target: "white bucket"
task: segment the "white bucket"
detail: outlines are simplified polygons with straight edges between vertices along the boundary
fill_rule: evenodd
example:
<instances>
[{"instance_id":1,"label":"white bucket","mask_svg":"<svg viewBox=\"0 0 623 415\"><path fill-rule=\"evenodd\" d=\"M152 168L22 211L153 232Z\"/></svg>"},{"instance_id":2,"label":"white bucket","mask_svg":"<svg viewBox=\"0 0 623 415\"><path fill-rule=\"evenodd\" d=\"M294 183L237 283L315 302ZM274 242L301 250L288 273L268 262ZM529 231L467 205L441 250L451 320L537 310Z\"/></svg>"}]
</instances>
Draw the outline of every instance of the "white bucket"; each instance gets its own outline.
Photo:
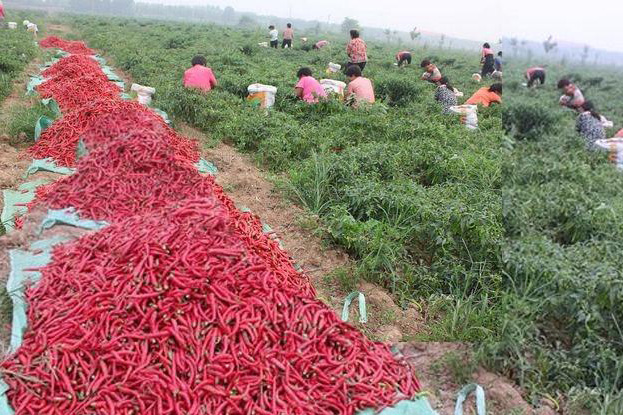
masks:
<instances>
[{"instance_id":1,"label":"white bucket","mask_svg":"<svg viewBox=\"0 0 623 415\"><path fill-rule=\"evenodd\" d=\"M268 48L269 44L268 46L268 42L260 42L259 41L258 46L263 47L264 47Z\"/></svg>"},{"instance_id":2,"label":"white bucket","mask_svg":"<svg viewBox=\"0 0 623 415\"><path fill-rule=\"evenodd\" d=\"M307 37L303 37L301 38L300 38L302 42L307 42L308 38L307 40Z\"/></svg>"},{"instance_id":3,"label":"white bucket","mask_svg":"<svg viewBox=\"0 0 623 415\"><path fill-rule=\"evenodd\" d=\"M491 74L491 78L494 80L498 81L502 81L503 77L503 73L500 71L495 71Z\"/></svg>"},{"instance_id":4,"label":"white bucket","mask_svg":"<svg viewBox=\"0 0 623 415\"><path fill-rule=\"evenodd\" d=\"M623 137L614 137L616 138L604 139L596 140L595 146L601 149L605 150L609 152L609 160L617 166L617 168L623 170Z\"/></svg>"},{"instance_id":5,"label":"white bucket","mask_svg":"<svg viewBox=\"0 0 623 415\"><path fill-rule=\"evenodd\" d=\"M456 97L463 97L464 95L464 93L455 88L454 88L453 92Z\"/></svg>"},{"instance_id":6,"label":"white bucket","mask_svg":"<svg viewBox=\"0 0 623 415\"><path fill-rule=\"evenodd\" d=\"M337 80L329 79L322 79L319 81L322 86L327 94L337 94L341 96L344 96L344 91L346 87L346 83Z\"/></svg>"},{"instance_id":7,"label":"white bucket","mask_svg":"<svg viewBox=\"0 0 623 415\"><path fill-rule=\"evenodd\" d=\"M134 83L133 83L130 90L137 93L137 100L140 104L145 105L149 105L152 99L152 95L156 92L155 88L151 87L144 86Z\"/></svg>"},{"instance_id":8,"label":"white bucket","mask_svg":"<svg viewBox=\"0 0 623 415\"><path fill-rule=\"evenodd\" d=\"M472 80L476 82L481 82L482 80L482 76L480 74L476 73L475 72L472 76Z\"/></svg>"},{"instance_id":9,"label":"white bucket","mask_svg":"<svg viewBox=\"0 0 623 415\"><path fill-rule=\"evenodd\" d=\"M331 62L330 61L327 68L327 72L336 73L340 71L341 69L341 65Z\"/></svg>"},{"instance_id":10,"label":"white bucket","mask_svg":"<svg viewBox=\"0 0 623 415\"><path fill-rule=\"evenodd\" d=\"M277 87L256 83L248 86L248 95L247 100L253 102L258 102L261 108L269 108L273 106L275 102L275 98L277 91Z\"/></svg>"},{"instance_id":11,"label":"white bucket","mask_svg":"<svg viewBox=\"0 0 623 415\"><path fill-rule=\"evenodd\" d=\"M458 106L453 106L449 108L450 111L461 116L461 122L469 129L473 130L478 128L477 105L462 105Z\"/></svg>"},{"instance_id":12,"label":"white bucket","mask_svg":"<svg viewBox=\"0 0 623 415\"><path fill-rule=\"evenodd\" d=\"M8 22L8 28L11 29L17 29L17 23L15 22Z\"/></svg>"}]
</instances>

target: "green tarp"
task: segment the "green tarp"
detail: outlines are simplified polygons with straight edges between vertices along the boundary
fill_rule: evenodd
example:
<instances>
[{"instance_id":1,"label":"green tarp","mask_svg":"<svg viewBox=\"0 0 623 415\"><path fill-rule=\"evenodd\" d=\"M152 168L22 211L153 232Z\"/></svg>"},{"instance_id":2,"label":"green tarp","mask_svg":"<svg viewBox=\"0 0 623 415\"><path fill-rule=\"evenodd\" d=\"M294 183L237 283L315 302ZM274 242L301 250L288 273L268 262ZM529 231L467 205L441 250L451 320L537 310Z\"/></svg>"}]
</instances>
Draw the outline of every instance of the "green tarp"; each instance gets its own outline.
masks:
<instances>
[{"instance_id":1,"label":"green tarp","mask_svg":"<svg viewBox=\"0 0 623 415\"><path fill-rule=\"evenodd\" d=\"M26 86L27 90L27 94L34 94L35 92L35 88L46 81L42 76L38 75L36 76L32 76Z\"/></svg>"},{"instance_id":2,"label":"green tarp","mask_svg":"<svg viewBox=\"0 0 623 415\"><path fill-rule=\"evenodd\" d=\"M39 171L44 171L67 175L73 174L76 170L68 167L57 166L53 159L49 158L45 159L33 159L32 163L27 169L24 178L26 178L35 173Z\"/></svg>"},{"instance_id":3,"label":"green tarp","mask_svg":"<svg viewBox=\"0 0 623 415\"><path fill-rule=\"evenodd\" d=\"M74 208L67 208L58 210L52 209L48 210L46 217L42 221L40 228L40 234L43 230L51 228L56 225L66 225L91 230L98 230L104 228L109 224L105 221L99 221L88 219L81 219Z\"/></svg>"},{"instance_id":4,"label":"green tarp","mask_svg":"<svg viewBox=\"0 0 623 415\"><path fill-rule=\"evenodd\" d=\"M47 180L40 179L34 181L25 183L19 186L17 190L7 189L3 190L4 206L0 218L7 232L14 229L14 220L16 216L20 216L27 212L26 204L30 202L34 199L36 189L40 186L48 183Z\"/></svg>"},{"instance_id":5,"label":"green tarp","mask_svg":"<svg viewBox=\"0 0 623 415\"><path fill-rule=\"evenodd\" d=\"M428 401L425 397L420 397L414 400L403 400L393 407L386 408L380 412L377 412L373 409L367 409L356 413L356 415L433 415L439 415L433 409Z\"/></svg>"},{"instance_id":6,"label":"green tarp","mask_svg":"<svg viewBox=\"0 0 623 415\"><path fill-rule=\"evenodd\" d=\"M61 113L59 105L58 105L57 101L52 98L45 98L41 100L42 104L52 111L55 117L57 117L57 118L61 116Z\"/></svg>"},{"instance_id":7,"label":"green tarp","mask_svg":"<svg viewBox=\"0 0 623 415\"><path fill-rule=\"evenodd\" d=\"M35 131L34 138L35 142L38 141L43 131L49 127L55 121L46 116L41 116L37 121L35 125Z\"/></svg>"},{"instance_id":8,"label":"green tarp","mask_svg":"<svg viewBox=\"0 0 623 415\"><path fill-rule=\"evenodd\" d=\"M218 171L215 165L203 159L200 159L195 165L199 172L205 174L216 175Z\"/></svg>"}]
</instances>

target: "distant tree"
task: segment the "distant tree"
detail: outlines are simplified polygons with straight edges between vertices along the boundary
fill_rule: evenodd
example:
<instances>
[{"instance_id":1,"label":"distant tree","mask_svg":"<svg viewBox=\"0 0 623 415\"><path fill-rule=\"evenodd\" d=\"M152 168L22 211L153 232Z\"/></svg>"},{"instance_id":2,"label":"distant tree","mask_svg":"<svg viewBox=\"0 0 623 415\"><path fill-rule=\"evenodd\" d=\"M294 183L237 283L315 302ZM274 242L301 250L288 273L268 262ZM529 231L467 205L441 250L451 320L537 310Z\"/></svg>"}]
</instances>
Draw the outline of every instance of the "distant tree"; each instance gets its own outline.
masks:
<instances>
[{"instance_id":1,"label":"distant tree","mask_svg":"<svg viewBox=\"0 0 623 415\"><path fill-rule=\"evenodd\" d=\"M359 29L359 23L357 20L347 17L346 17L341 24L341 29L343 33L349 33L351 29Z\"/></svg>"},{"instance_id":2,"label":"distant tree","mask_svg":"<svg viewBox=\"0 0 623 415\"><path fill-rule=\"evenodd\" d=\"M421 35L421 34L417 29L417 27L414 27L413 30L410 31L409 34L412 41L416 41Z\"/></svg>"},{"instance_id":3,"label":"distant tree","mask_svg":"<svg viewBox=\"0 0 623 415\"><path fill-rule=\"evenodd\" d=\"M382 32L385 34L387 42L390 43L391 39L391 31L390 29L386 29Z\"/></svg>"},{"instance_id":4,"label":"distant tree","mask_svg":"<svg viewBox=\"0 0 623 415\"><path fill-rule=\"evenodd\" d=\"M233 7L229 6L228 6L223 10L223 14L222 16L224 23L232 24L234 23L235 15L235 11Z\"/></svg>"},{"instance_id":5,"label":"distant tree","mask_svg":"<svg viewBox=\"0 0 623 415\"><path fill-rule=\"evenodd\" d=\"M443 49L443 48L446 38L445 34L442 34L439 41L439 48L442 49Z\"/></svg>"},{"instance_id":6,"label":"distant tree","mask_svg":"<svg viewBox=\"0 0 623 415\"><path fill-rule=\"evenodd\" d=\"M251 17L247 15L243 15L239 20L238 22L238 26L247 28L252 27L256 25L256 21Z\"/></svg>"},{"instance_id":7,"label":"distant tree","mask_svg":"<svg viewBox=\"0 0 623 415\"><path fill-rule=\"evenodd\" d=\"M313 29L312 29L316 37L317 36L320 34L321 30L321 26L320 22L317 22Z\"/></svg>"},{"instance_id":8,"label":"distant tree","mask_svg":"<svg viewBox=\"0 0 623 415\"><path fill-rule=\"evenodd\" d=\"M550 35L547 40L544 41L543 44L544 49L546 53L548 53L553 50L557 47L557 42L555 42L553 41L553 37L554 36Z\"/></svg>"},{"instance_id":9,"label":"distant tree","mask_svg":"<svg viewBox=\"0 0 623 415\"><path fill-rule=\"evenodd\" d=\"M583 65L585 64L589 56L590 51L590 47L587 45L586 44L583 48L583 50L581 56L581 61Z\"/></svg>"}]
</instances>

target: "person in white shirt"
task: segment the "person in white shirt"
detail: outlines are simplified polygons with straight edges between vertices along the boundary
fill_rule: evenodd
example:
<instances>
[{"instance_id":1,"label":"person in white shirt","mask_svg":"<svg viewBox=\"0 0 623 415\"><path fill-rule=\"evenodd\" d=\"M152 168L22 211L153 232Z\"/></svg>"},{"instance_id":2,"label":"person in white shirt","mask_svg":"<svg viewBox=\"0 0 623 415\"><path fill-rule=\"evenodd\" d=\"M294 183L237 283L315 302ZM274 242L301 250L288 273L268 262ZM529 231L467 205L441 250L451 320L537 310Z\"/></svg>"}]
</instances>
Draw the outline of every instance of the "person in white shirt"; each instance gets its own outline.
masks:
<instances>
[{"instance_id":1,"label":"person in white shirt","mask_svg":"<svg viewBox=\"0 0 623 415\"><path fill-rule=\"evenodd\" d=\"M270 25L269 27L270 47L277 48L278 48L278 32L274 25Z\"/></svg>"}]
</instances>

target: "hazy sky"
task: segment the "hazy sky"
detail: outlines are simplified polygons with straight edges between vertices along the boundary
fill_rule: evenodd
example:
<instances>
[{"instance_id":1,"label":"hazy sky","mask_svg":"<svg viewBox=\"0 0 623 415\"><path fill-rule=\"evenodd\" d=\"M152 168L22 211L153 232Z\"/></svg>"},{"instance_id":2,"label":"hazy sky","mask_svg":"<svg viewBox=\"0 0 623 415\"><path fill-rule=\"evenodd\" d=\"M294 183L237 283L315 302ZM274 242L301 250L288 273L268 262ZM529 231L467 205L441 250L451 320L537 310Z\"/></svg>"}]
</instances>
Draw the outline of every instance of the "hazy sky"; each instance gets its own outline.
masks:
<instances>
[{"instance_id":1,"label":"hazy sky","mask_svg":"<svg viewBox=\"0 0 623 415\"><path fill-rule=\"evenodd\" d=\"M339 23L347 16L357 19L365 26L409 30L416 26L421 29L469 39L495 42L502 36L516 36L523 39L544 40L550 34L559 39L611 50L623 51L623 28L621 21L623 10L623 0L442 0L436 1L392 0L245 0L139 0L144 1L173 4L215 5L224 7L230 5L239 11L247 11L284 17L293 17Z\"/></svg>"}]
</instances>

